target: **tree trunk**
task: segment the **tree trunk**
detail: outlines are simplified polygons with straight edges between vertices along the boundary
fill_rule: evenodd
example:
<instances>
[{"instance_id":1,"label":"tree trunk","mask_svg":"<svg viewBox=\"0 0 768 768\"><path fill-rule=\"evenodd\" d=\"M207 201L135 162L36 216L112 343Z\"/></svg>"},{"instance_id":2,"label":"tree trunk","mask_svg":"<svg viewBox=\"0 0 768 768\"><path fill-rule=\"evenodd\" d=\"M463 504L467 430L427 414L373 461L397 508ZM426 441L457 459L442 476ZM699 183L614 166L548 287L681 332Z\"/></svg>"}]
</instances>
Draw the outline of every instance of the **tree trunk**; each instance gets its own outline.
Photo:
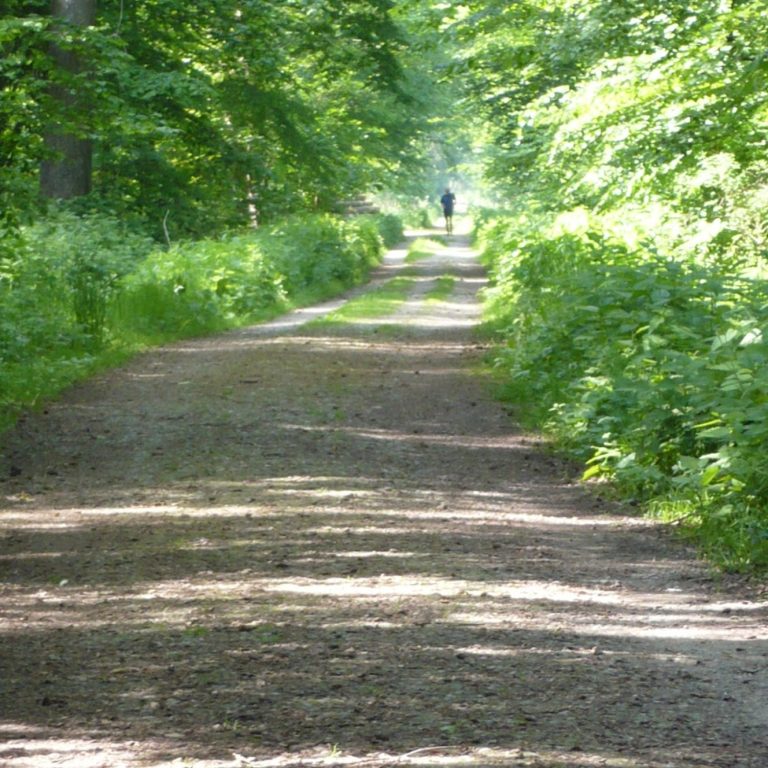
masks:
<instances>
[{"instance_id":1,"label":"tree trunk","mask_svg":"<svg viewBox=\"0 0 768 768\"><path fill-rule=\"evenodd\" d=\"M74 135L60 125L52 124L46 132L44 138L46 148L51 156L42 162L40 179L41 191L46 198L67 199L88 194L91 186L92 152L92 140ZM81 27L88 27L94 23L96 10L96 0L52 0L51 13L54 20ZM71 115L76 112L84 113L85 107L81 94L66 86L52 85L50 93L61 114ZM56 64L64 74L75 75L82 71L83 64L78 54L53 44L51 53Z\"/></svg>"}]
</instances>

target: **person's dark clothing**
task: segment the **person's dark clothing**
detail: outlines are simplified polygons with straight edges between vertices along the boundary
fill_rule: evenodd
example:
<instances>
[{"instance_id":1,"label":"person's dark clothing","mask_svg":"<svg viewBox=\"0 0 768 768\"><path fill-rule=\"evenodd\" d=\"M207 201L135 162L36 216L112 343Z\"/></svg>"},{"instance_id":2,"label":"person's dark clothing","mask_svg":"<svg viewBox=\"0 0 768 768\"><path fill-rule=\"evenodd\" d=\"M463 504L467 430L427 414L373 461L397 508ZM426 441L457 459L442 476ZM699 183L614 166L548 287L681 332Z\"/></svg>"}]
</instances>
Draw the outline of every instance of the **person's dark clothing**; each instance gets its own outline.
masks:
<instances>
[{"instance_id":1,"label":"person's dark clothing","mask_svg":"<svg viewBox=\"0 0 768 768\"><path fill-rule=\"evenodd\" d=\"M455 195L452 193L447 191L441 198L441 202L443 210L445 216L452 216L455 200Z\"/></svg>"}]
</instances>

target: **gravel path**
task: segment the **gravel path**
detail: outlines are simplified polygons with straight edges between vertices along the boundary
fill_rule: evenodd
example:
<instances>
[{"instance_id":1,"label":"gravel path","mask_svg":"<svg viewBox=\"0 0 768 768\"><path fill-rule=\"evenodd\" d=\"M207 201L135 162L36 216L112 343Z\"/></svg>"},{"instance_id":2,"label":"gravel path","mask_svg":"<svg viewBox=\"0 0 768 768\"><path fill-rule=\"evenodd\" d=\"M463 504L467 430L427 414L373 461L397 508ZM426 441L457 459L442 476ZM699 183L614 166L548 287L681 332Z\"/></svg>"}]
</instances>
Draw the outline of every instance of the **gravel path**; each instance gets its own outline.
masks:
<instances>
[{"instance_id":1,"label":"gravel path","mask_svg":"<svg viewBox=\"0 0 768 768\"><path fill-rule=\"evenodd\" d=\"M456 236L449 247L416 265L412 296L394 315L340 326L304 325L339 305L337 301L256 327L159 349L73 389L44 413L27 417L5 437L0 464L0 766L11 768L90 768L284 766L504 766L646 768L764 768L768 763L768 606L738 583L716 577L679 541L574 483L575 468L549 454L542 440L517 430L477 370L484 350L473 334L484 277L466 240ZM445 274L454 276L454 291L446 301L428 300L430 288ZM377 278L380 283L403 270L404 250L392 251Z\"/></svg>"}]
</instances>

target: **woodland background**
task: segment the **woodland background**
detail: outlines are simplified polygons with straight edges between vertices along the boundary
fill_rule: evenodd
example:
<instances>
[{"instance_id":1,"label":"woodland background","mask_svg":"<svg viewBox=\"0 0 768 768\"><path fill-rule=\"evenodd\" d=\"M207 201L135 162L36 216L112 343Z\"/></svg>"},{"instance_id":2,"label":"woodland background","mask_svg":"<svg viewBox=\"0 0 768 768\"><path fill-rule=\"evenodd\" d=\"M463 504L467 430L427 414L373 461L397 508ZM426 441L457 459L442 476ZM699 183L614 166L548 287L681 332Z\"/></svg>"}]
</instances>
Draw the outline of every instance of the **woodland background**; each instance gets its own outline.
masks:
<instances>
[{"instance_id":1,"label":"woodland background","mask_svg":"<svg viewBox=\"0 0 768 768\"><path fill-rule=\"evenodd\" d=\"M52 3L5 0L0 21L0 409L5 426L73 381L155 342L251 322L362 281L386 245L399 239L401 222L425 224L438 213L433 203L447 183L467 202L494 286L487 296L487 329L497 343L491 364L519 419L551 434L560 447L585 462L587 480L603 480L643 508L693 532L712 561L730 569L751 570L768 566L768 373L766 263L768 188L768 20L762 0L664 0L544 0L540 2L375 0L210 0L206 2L56 0ZM373 198L386 214L343 217L344 201Z\"/></svg>"}]
</instances>

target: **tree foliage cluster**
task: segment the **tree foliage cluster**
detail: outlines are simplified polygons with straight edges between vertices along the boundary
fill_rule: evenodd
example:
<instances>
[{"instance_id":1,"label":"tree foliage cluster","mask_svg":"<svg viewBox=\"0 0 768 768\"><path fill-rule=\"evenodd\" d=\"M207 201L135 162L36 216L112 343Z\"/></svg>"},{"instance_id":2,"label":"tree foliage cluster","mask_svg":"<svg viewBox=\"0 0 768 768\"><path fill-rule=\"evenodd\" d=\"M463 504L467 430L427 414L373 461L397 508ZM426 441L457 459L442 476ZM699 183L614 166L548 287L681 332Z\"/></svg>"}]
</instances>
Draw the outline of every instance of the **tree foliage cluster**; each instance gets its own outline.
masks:
<instances>
[{"instance_id":1,"label":"tree foliage cluster","mask_svg":"<svg viewBox=\"0 0 768 768\"><path fill-rule=\"evenodd\" d=\"M761 1L708 0L696 4L648 0L552 0L547 2L461 3L452 34L460 43L456 64L468 84L465 98L487 132L486 172L508 214L485 223L486 256L494 274L493 321L507 342L496 363L508 387L569 447L588 462L587 478L607 477L656 511L692 526L716 562L741 569L768 566L768 490L764 460L768 426L766 279L768 184L767 18Z\"/></svg>"},{"instance_id":2,"label":"tree foliage cluster","mask_svg":"<svg viewBox=\"0 0 768 768\"><path fill-rule=\"evenodd\" d=\"M205 236L223 229L297 210L329 210L340 199L379 187L395 187L419 168L429 113L428 83L413 61L404 64L410 34L390 0L361 0L352 4L328 0L217 0L201 4L174 0L105 0L98 4L94 25L80 26L52 17L48 0L12 0L0 23L0 114L4 209L24 212L34 199L37 169L53 152L46 135L55 132L90 141L93 147L93 199L97 205L121 216L130 213L151 222L158 237L164 217L175 237ZM77 66L62 66L62 52L76 58Z\"/></svg>"}]
</instances>

